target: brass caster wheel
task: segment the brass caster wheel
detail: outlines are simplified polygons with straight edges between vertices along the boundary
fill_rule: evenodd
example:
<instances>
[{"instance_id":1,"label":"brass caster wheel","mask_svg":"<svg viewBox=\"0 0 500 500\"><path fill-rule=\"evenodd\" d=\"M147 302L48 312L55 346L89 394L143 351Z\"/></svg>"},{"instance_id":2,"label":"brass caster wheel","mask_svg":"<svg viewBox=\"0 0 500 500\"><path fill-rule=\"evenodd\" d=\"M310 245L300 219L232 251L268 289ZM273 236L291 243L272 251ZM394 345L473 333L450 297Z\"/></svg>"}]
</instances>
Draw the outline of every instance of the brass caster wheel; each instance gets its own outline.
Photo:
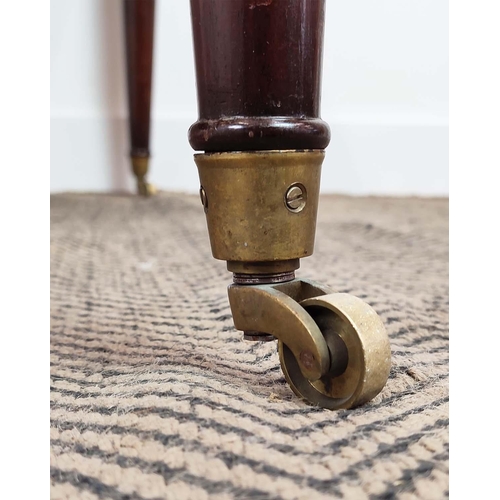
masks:
<instances>
[{"instance_id":1,"label":"brass caster wheel","mask_svg":"<svg viewBox=\"0 0 500 500\"><path fill-rule=\"evenodd\" d=\"M143 180L138 180L137 183L137 190L139 195L146 197L152 196L156 194L156 189L154 185L146 182Z\"/></svg>"},{"instance_id":2,"label":"brass caster wheel","mask_svg":"<svg viewBox=\"0 0 500 500\"><path fill-rule=\"evenodd\" d=\"M314 320L324 337L330 353L330 369L317 380L310 380L305 377L293 353L281 339L278 344L279 358L284 375L295 394L310 403L328 409L352 408L367 402L377 395L385 385L388 378L391 364L390 358L391 354L389 340L381 319L370 306L357 297L342 293L334 293L304 300L299 303Z\"/></svg>"}]
</instances>

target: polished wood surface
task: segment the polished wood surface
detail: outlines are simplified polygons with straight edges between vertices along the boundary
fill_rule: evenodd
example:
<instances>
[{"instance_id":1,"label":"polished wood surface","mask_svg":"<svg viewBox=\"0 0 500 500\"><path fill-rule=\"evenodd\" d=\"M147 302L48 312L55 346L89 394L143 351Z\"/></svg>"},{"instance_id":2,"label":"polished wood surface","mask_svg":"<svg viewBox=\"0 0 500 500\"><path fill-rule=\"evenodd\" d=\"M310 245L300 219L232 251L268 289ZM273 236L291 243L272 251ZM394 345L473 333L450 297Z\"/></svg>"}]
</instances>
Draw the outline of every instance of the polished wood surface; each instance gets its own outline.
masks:
<instances>
[{"instance_id":1,"label":"polished wood surface","mask_svg":"<svg viewBox=\"0 0 500 500\"><path fill-rule=\"evenodd\" d=\"M131 157L149 157L149 152L151 96L153 52L154 18L155 0L123 0L124 12L127 71L130 140L131 152Z\"/></svg>"},{"instance_id":2,"label":"polished wood surface","mask_svg":"<svg viewBox=\"0 0 500 500\"><path fill-rule=\"evenodd\" d=\"M320 119L320 92L325 0L191 0L191 7L198 95L199 119L191 128L189 134L190 145L196 150L217 151L288 149L321 149L327 147L330 137L328 125Z\"/></svg>"}]
</instances>

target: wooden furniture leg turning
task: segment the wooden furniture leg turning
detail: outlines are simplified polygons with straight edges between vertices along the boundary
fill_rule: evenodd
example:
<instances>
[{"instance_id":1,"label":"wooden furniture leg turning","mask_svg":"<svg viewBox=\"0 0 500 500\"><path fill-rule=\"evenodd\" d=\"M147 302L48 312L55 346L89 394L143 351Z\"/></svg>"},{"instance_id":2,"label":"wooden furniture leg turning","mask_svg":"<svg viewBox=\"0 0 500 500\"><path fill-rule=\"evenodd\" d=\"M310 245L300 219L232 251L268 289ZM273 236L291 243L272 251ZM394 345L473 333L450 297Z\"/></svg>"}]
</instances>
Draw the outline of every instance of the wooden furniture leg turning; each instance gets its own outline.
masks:
<instances>
[{"instance_id":1,"label":"wooden furniture leg turning","mask_svg":"<svg viewBox=\"0 0 500 500\"><path fill-rule=\"evenodd\" d=\"M125 28L125 36L127 71L129 122L130 142L130 154L133 172L137 180L137 189L140 194L146 196L152 194L153 188L147 181L146 177L148 172L150 153L149 145L150 137L150 121L153 49L154 21L155 0L123 0Z\"/></svg>"}]
</instances>

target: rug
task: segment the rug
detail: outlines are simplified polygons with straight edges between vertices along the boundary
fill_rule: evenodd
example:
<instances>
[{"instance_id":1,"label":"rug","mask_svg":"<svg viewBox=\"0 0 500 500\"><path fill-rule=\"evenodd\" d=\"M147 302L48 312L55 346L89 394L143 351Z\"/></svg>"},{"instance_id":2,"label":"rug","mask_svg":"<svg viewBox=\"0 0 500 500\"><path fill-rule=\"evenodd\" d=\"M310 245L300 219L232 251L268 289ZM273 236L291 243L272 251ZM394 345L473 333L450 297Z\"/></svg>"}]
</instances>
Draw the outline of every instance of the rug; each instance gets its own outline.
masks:
<instances>
[{"instance_id":1,"label":"rug","mask_svg":"<svg viewBox=\"0 0 500 500\"><path fill-rule=\"evenodd\" d=\"M304 259L297 276L313 279L364 299L381 315L390 336L393 364L387 385L372 402L354 410L328 411L306 405L292 393L281 372L275 343L245 342L233 327L225 288L232 279L224 264L211 256L203 209L197 196L162 192L149 200L127 195L61 194L51 196L51 495L53 499L218 499L440 499L448 496L448 199L354 197L327 195L321 196L314 256Z\"/></svg>"}]
</instances>

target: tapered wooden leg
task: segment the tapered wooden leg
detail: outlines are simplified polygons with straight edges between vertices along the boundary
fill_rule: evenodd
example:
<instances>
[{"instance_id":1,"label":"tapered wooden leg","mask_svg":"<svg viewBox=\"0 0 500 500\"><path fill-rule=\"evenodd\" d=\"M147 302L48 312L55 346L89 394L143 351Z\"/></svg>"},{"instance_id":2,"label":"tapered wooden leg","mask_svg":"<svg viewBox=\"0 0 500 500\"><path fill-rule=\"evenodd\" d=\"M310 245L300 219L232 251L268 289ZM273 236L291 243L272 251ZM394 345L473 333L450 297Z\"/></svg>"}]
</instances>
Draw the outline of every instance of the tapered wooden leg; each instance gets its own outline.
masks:
<instances>
[{"instance_id":1,"label":"tapered wooden leg","mask_svg":"<svg viewBox=\"0 0 500 500\"><path fill-rule=\"evenodd\" d=\"M150 152L149 146L150 134L150 120L153 50L154 16L155 0L123 0L124 12L127 71L130 144L130 154L133 172L137 180L138 193L145 196L152 194L153 189L146 179L149 164Z\"/></svg>"},{"instance_id":2,"label":"tapered wooden leg","mask_svg":"<svg viewBox=\"0 0 500 500\"><path fill-rule=\"evenodd\" d=\"M199 120L191 127L189 135L190 144L195 150L207 152L324 149L328 144L330 136L328 125L320 119L320 92L325 0L191 0L191 5L199 112Z\"/></svg>"}]
</instances>

